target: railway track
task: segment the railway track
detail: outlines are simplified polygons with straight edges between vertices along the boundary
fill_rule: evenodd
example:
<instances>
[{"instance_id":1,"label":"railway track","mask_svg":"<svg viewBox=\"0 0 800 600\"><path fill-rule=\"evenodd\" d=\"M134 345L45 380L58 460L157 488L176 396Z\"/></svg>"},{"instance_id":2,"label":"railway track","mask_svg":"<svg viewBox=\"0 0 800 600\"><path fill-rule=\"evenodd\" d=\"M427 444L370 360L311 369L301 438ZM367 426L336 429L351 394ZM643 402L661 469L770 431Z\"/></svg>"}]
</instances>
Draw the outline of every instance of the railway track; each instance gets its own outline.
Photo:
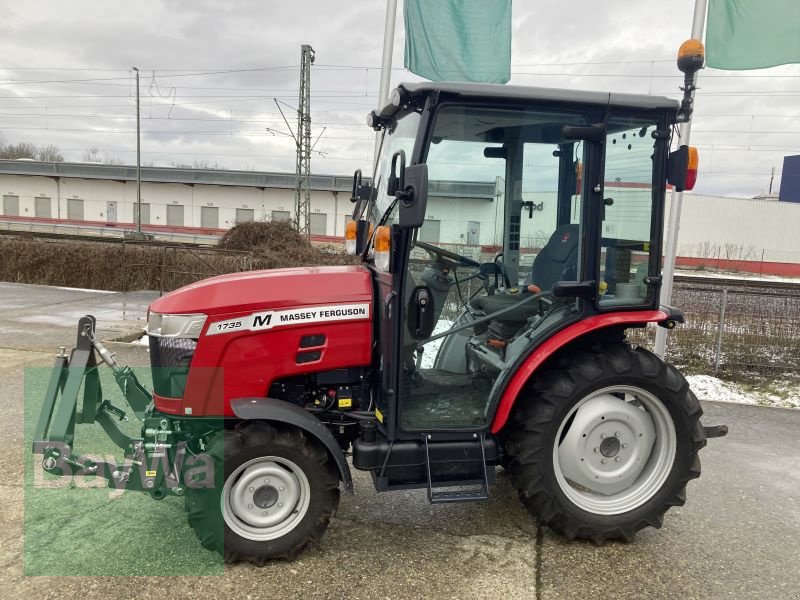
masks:
<instances>
[{"instance_id":1,"label":"railway track","mask_svg":"<svg viewBox=\"0 0 800 600\"><path fill-rule=\"evenodd\" d=\"M735 288L738 290L743 288L761 291L770 290L789 292L800 293L800 280L796 281L778 281L762 279L752 279L732 276L730 277L682 275L675 275L674 280L675 284L680 284L685 287L709 288L709 287L717 289L726 288Z\"/></svg>"},{"instance_id":2,"label":"railway track","mask_svg":"<svg viewBox=\"0 0 800 600\"><path fill-rule=\"evenodd\" d=\"M123 237L122 235L118 236L96 236L80 234L49 233L47 232L31 232L16 230L6 230L0 229L0 236L7 237L15 237L27 239L45 239L61 241L102 242L108 243L145 244L153 246L186 246L200 248L216 248L216 245L191 241L168 240L155 238L150 240L137 240Z\"/></svg>"}]
</instances>

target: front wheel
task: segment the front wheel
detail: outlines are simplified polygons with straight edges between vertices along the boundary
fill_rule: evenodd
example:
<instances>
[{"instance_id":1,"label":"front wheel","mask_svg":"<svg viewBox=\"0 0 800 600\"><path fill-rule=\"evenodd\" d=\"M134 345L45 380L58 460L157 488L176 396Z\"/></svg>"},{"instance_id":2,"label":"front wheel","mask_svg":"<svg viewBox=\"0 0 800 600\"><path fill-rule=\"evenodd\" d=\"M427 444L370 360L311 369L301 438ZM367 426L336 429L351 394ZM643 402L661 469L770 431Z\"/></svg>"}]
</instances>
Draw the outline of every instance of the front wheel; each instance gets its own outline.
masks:
<instances>
[{"instance_id":1,"label":"front wheel","mask_svg":"<svg viewBox=\"0 0 800 600\"><path fill-rule=\"evenodd\" d=\"M660 527L664 513L672 506L684 504L686 483L700 474L699 449L705 445L705 434L699 420L702 413L699 403L682 375L650 352L620 344L610 344L591 351L578 352L537 376L513 414L505 440L511 478L524 504L539 520L569 538L585 538L600 543L609 539L633 540L635 532L647 526Z\"/></svg>"},{"instance_id":2,"label":"front wheel","mask_svg":"<svg viewBox=\"0 0 800 600\"><path fill-rule=\"evenodd\" d=\"M207 446L206 453L213 460L216 474L214 485L187 487L186 506L189 520L203 546L222 554L227 563L245 560L258 564L274 558L294 559L306 545L322 536L337 508L339 499L338 474L326 451L311 440L302 431L291 428L278 428L263 422L246 422L236 428L218 433Z\"/></svg>"}]
</instances>

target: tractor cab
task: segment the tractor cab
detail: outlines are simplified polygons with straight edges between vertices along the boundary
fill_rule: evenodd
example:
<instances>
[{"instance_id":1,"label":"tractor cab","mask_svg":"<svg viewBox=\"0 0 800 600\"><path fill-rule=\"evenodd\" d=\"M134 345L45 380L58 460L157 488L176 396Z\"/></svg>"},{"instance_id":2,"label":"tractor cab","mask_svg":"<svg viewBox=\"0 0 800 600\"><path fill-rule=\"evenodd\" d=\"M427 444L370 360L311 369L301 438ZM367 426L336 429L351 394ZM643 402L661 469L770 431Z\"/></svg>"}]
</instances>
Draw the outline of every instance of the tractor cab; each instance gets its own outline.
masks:
<instances>
[{"instance_id":1,"label":"tractor cab","mask_svg":"<svg viewBox=\"0 0 800 600\"><path fill-rule=\"evenodd\" d=\"M497 420L498 403L520 365L545 342L570 325L596 315L659 310L661 236L671 129L679 103L666 98L490 85L425 83L402 85L394 91L391 105L368 117L380 134L380 151L373 182L355 205L354 218L369 223L360 230L372 234L361 249L373 272L377 291L376 317L383 378L377 404L389 438L418 437L422 431L487 432Z\"/></svg>"}]
</instances>

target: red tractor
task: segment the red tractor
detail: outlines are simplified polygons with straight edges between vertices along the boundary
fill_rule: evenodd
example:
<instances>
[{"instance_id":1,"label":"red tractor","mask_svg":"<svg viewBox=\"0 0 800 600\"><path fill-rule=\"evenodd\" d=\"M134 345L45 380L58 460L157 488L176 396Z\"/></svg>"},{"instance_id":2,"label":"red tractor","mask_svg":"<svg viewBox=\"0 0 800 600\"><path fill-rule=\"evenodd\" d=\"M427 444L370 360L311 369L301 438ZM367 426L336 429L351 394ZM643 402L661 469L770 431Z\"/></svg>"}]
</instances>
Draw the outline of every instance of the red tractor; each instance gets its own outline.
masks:
<instances>
[{"instance_id":1,"label":"red tractor","mask_svg":"<svg viewBox=\"0 0 800 600\"><path fill-rule=\"evenodd\" d=\"M692 155L685 146L670 153L675 123L688 107L663 97L477 84L418 83L398 86L389 105L367 119L382 141L374 178L354 177L354 218L347 231L347 251L362 256L359 266L284 269L227 275L204 280L163 296L150 305L148 321L153 378L152 395L94 339L94 318L83 317L72 356L59 356L33 445L46 471L56 474L90 473L109 479L109 485L146 491L154 497L185 495L189 521L204 546L221 552L227 561L291 558L323 534L338 506L340 490L352 491L351 468L368 471L377 491L426 488L431 503L485 500L499 465L506 469L524 504L537 519L569 538L630 540L644 526L660 527L669 507L684 504L686 483L700 474L699 452L709 436L725 434L724 426L703 428L701 407L682 374L652 353L625 340L627 332L653 324L670 329L683 318L678 310L659 304L664 200L668 182L685 188ZM124 465L87 460L72 452L76 422L101 424L130 460ZM141 438L126 437L114 424L123 412L102 399L96 368L98 354L111 367L135 415L143 421ZM78 390L84 377L86 391L78 407Z\"/></svg>"}]
</instances>

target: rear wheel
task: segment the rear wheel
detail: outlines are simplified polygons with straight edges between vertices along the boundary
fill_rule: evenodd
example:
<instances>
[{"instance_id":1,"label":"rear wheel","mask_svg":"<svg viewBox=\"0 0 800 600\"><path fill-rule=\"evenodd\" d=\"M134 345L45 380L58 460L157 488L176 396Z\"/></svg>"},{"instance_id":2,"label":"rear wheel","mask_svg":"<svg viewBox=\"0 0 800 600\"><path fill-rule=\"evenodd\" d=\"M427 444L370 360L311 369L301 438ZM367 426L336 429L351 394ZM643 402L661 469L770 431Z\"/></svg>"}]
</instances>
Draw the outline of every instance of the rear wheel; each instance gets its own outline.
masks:
<instances>
[{"instance_id":1,"label":"rear wheel","mask_svg":"<svg viewBox=\"0 0 800 600\"><path fill-rule=\"evenodd\" d=\"M702 410L683 375L651 353L622 344L613 344L575 353L537 376L516 408L504 440L510 475L524 505L542 522L570 538L585 538L600 543L609 539L633 540L635 532L647 526L660 527L664 513L672 506L684 504L686 482L700 475L699 449L705 445L705 435L699 420Z\"/></svg>"},{"instance_id":2,"label":"rear wheel","mask_svg":"<svg viewBox=\"0 0 800 600\"><path fill-rule=\"evenodd\" d=\"M216 435L207 446L206 454L213 459L216 475L214 485L210 487L187 487L186 505L189 521L204 547L221 553L227 563L245 560L258 564L274 558L294 559L309 543L321 538L338 506L339 495L337 470L329 461L327 452L298 429L274 427L262 422L247 422L232 430L226 430Z\"/></svg>"}]
</instances>

